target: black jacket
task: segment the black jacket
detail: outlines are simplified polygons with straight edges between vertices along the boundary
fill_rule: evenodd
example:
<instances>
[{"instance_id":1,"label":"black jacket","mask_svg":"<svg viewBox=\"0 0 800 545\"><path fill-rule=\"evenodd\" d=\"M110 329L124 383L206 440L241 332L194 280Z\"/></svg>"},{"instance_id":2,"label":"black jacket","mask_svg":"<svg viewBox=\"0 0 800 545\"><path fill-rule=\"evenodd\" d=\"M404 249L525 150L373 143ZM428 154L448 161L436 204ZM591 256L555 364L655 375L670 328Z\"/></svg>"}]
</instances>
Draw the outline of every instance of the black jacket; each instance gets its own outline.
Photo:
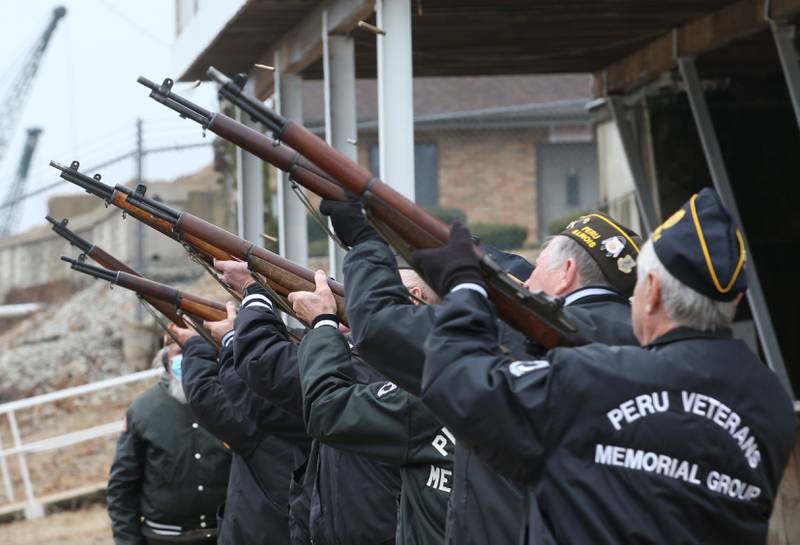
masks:
<instances>
[{"instance_id":1,"label":"black jacket","mask_svg":"<svg viewBox=\"0 0 800 545\"><path fill-rule=\"evenodd\" d=\"M410 392L419 396L425 355L424 343L433 328L439 305L417 306L410 303L408 291L403 285L390 249L382 242L372 241L357 245L345 256L344 267L345 279L348 290L346 302L354 343L366 362L374 367L383 375ZM452 497L447 516L447 544L513 543L523 529L524 487L499 474L479 460L470 449L457 443L455 449ZM626 301L614 293L580 299L566 309L567 314L576 324L584 335L620 344L630 344L635 342L630 326L630 311ZM498 341L506 352L524 358L540 349L526 340L524 336L501 321L497 321Z\"/></svg>"},{"instance_id":2,"label":"black jacket","mask_svg":"<svg viewBox=\"0 0 800 545\"><path fill-rule=\"evenodd\" d=\"M448 294L426 347L427 356L423 381L423 399L458 438L499 471L528 484L531 498L529 543L720 543L763 544L777 487L795 440L792 404L774 376L740 341L731 339L728 331L717 335L682 329L671 331L644 348L594 344L579 348L553 350L542 359L512 362L497 350L494 307L481 295L468 289Z\"/></svg>"},{"instance_id":3,"label":"black jacket","mask_svg":"<svg viewBox=\"0 0 800 545\"><path fill-rule=\"evenodd\" d=\"M216 509L224 500L230 467L230 451L217 439L197 424L188 405L181 404L168 393L167 381L164 379L135 399L126 413L126 428L120 436L110 472L107 490L108 510L111 519L115 543L119 545L144 545L145 541L141 534L141 517L172 532L216 527Z\"/></svg>"},{"instance_id":4,"label":"black jacket","mask_svg":"<svg viewBox=\"0 0 800 545\"><path fill-rule=\"evenodd\" d=\"M217 365L215 349L198 336L189 340L184 348L182 381L187 398L194 414L203 427L230 446L234 454L224 511L218 534L218 543L236 545L241 543L264 544L289 544L289 489L296 447L283 438L307 443L302 421L252 394L236 373L223 373L224 368L232 368L233 352L230 346L223 347Z\"/></svg>"},{"instance_id":5,"label":"black jacket","mask_svg":"<svg viewBox=\"0 0 800 545\"><path fill-rule=\"evenodd\" d=\"M334 544L367 544L372 545L393 541L397 523L397 499L400 488L399 472L397 468L321 444L313 449L305 468L305 489L311 493L308 506L310 539L317 545ZM248 290L236 322L236 332L233 343L237 370L254 392L299 418L303 416L302 392L297 364L297 346L288 339L285 326L272 310L264 289L253 285ZM358 381L365 383L376 380L375 373L362 366L358 370Z\"/></svg>"},{"instance_id":6,"label":"black jacket","mask_svg":"<svg viewBox=\"0 0 800 545\"><path fill-rule=\"evenodd\" d=\"M453 445L452 437L418 398L385 380L363 385L357 381L348 341L335 327L321 326L306 334L301 343L298 356L308 432L325 444L399 467L402 479L396 544L439 544L443 542L445 530L445 515L452 485Z\"/></svg>"}]
</instances>

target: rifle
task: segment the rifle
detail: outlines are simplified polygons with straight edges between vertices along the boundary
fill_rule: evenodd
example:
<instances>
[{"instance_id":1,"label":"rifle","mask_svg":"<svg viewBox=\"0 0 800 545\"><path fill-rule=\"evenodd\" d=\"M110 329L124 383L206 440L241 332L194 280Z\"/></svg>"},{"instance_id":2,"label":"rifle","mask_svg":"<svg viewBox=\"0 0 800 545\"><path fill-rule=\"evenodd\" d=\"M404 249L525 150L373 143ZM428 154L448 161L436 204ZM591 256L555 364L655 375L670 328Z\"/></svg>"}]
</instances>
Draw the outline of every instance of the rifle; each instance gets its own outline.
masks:
<instances>
[{"instance_id":1,"label":"rifle","mask_svg":"<svg viewBox=\"0 0 800 545\"><path fill-rule=\"evenodd\" d=\"M150 280L141 276L121 271L115 271L91 265L82 260L62 256L61 260L70 263L71 269L111 283L132 291L140 296L158 300L172 306L178 314L184 317L192 317L187 320L190 326L208 341L219 349L220 345L194 320L220 321L227 318L227 309L224 305L214 301L186 293L170 286Z\"/></svg>"},{"instance_id":2,"label":"rifle","mask_svg":"<svg viewBox=\"0 0 800 545\"><path fill-rule=\"evenodd\" d=\"M93 178L79 172L79 163L75 160L69 168L51 161L50 165L61 171L61 177L127 212L132 216L182 244L192 253L199 256L209 272L217 274L208 264L213 263L213 259L246 261L253 272L263 276L263 280L257 278L268 291L279 307L290 315L294 314L287 300L288 294L294 291L315 291L314 272L290 261L187 212L175 210L164 204L146 196L146 186L139 184L135 190L119 185L112 187L102 183L98 173ZM347 324L344 302L344 290L343 285L329 278L328 283L337 302L337 314L341 323Z\"/></svg>"},{"instance_id":3,"label":"rifle","mask_svg":"<svg viewBox=\"0 0 800 545\"><path fill-rule=\"evenodd\" d=\"M67 227L68 219L62 219L60 222L48 215L45 219L52 224L52 230L81 251L81 255L90 257L101 266L112 271L122 271L132 275L141 276L140 274L99 247L82 238ZM182 328L186 329L187 325L173 307L163 301L150 297L138 295L139 299L145 308L149 305L157 310L169 320ZM167 334L171 333L167 327ZM165 326L157 320L160 325Z\"/></svg>"},{"instance_id":4,"label":"rifle","mask_svg":"<svg viewBox=\"0 0 800 545\"><path fill-rule=\"evenodd\" d=\"M346 196L342 187L314 165L309 162L294 150L280 143L222 113L209 111L190 101L171 92L172 80L168 79L160 86L140 76L137 81L154 91L149 95L162 104L179 113L181 117L190 119L200 124L204 130L210 130L222 138L260 158L287 173L300 184L316 194L332 200L344 200ZM252 116L255 110L245 110Z\"/></svg>"},{"instance_id":5,"label":"rifle","mask_svg":"<svg viewBox=\"0 0 800 545\"><path fill-rule=\"evenodd\" d=\"M273 134L276 140L286 143L356 196L360 197L368 216L376 227L399 254L411 262L410 255L413 250L440 247L449 241L449 227L380 180L369 171L326 143L301 125L283 117L264 105L258 103L259 119ZM489 294L503 320L547 348L557 346L583 344L587 342L562 313L563 300L540 293L532 293L522 287L495 263L477 244L475 251L480 260L482 271L487 282ZM196 112L188 107L192 104L171 92L172 80L167 79L159 86L140 77L139 82L151 89L150 97L165 104L172 101L190 110L183 115L198 121Z\"/></svg>"}]
</instances>

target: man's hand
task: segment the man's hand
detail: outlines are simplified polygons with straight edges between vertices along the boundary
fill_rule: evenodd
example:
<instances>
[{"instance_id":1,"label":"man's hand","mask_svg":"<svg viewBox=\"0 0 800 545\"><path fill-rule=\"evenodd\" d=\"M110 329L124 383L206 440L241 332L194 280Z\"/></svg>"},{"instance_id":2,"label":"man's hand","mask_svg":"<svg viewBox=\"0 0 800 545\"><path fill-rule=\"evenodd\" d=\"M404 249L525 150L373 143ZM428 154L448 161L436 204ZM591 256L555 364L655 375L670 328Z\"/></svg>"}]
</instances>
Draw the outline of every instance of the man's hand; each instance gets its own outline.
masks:
<instances>
[{"instance_id":1,"label":"man's hand","mask_svg":"<svg viewBox=\"0 0 800 545\"><path fill-rule=\"evenodd\" d=\"M214 259L214 268L223 273L222 280L236 291L242 293L245 288L255 283L255 281L246 263L242 261L227 261Z\"/></svg>"},{"instance_id":2,"label":"man's hand","mask_svg":"<svg viewBox=\"0 0 800 545\"><path fill-rule=\"evenodd\" d=\"M186 342L193 337L198 336L198 333L194 330L190 328L181 328L172 322L169 327L170 331L177 337L178 342L181 346L185 346Z\"/></svg>"},{"instance_id":3,"label":"man's hand","mask_svg":"<svg viewBox=\"0 0 800 545\"><path fill-rule=\"evenodd\" d=\"M292 305L294 311L301 320L310 325L317 316L324 314L336 314L337 306L331 290L328 284L328 280L325 272L318 269L315 273L315 278L316 290L313 292L293 292L288 295L288 300Z\"/></svg>"},{"instance_id":4,"label":"man's hand","mask_svg":"<svg viewBox=\"0 0 800 545\"><path fill-rule=\"evenodd\" d=\"M214 322L204 321L203 326L211 335L216 341L221 342L226 333L234 329L234 322L238 312L234 303L229 301L226 304L227 318L223 320Z\"/></svg>"},{"instance_id":5,"label":"man's hand","mask_svg":"<svg viewBox=\"0 0 800 545\"><path fill-rule=\"evenodd\" d=\"M425 280L442 298L454 287L463 283L474 283L485 287L480 270L479 262L469 230L461 222L457 221L452 224L448 245L440 248L413 251L411 256L414 266Z\"/></svg>"},{"instance_id":6,"label":"man's hand","mask_svg":"<svg viewBox=\"0 0 800 545\"><path fill-rule=\"evenodd\" d=\"M324 215L329 216L335 233L344 244L351 247L369 240L383 240L374 228L368 224L363 214L360 203L354 199L343 202L323 199L320 204L320 212Z\"/></svg>"}]
</instances>

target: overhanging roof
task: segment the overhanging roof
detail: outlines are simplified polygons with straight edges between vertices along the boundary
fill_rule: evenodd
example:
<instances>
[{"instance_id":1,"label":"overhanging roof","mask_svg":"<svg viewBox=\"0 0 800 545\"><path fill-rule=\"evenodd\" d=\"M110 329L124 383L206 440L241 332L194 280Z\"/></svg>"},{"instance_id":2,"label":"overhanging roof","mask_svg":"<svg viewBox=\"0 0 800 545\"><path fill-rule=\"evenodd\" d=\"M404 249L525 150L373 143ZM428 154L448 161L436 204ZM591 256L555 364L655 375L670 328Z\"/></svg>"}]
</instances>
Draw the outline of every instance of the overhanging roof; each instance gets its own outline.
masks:
<instances>
[{"instance_id":1,"label":"overhanging roof","mask_svg":"<svg viewBox=\"0 0 800 545\"><path fill-rule=\"evenodd\" d=\"M461 76L507 74L595 72L602 77L598 94L607 91L628 90L663 71L674 67L674 51L695 54L714 49L767 28L764 6L769 1L773 16L790 16L800 10L800 0L463 0L457 3L443 0L413 0L412 9L414 76ZM307 78L321 78L320 54L321 12L326 7L333 32L351 32L356 40L356 68L359 79L375 77L375 36L354 26L359 19L369 17L374 21L372 0L286 0L282 1L242 0L244 6L228 21L212 41L179 76L183 80L203 79L206 66L213 65L228 73L250 70L255 63L272 64L274 51L281 51L287 71L301 72ZM258 73L260 95L271 87L271 75Z\"/></svg>"}]
</instances>

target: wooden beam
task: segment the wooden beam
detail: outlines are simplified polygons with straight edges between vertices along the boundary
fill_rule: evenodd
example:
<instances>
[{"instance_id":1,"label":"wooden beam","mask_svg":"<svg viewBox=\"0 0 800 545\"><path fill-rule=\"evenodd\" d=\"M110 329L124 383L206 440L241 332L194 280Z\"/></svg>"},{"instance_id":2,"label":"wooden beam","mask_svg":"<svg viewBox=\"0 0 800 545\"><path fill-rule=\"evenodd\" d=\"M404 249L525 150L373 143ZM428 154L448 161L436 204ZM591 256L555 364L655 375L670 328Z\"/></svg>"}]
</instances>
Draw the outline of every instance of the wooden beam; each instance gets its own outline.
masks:
<instances>
[{"instance_id":1,"label":"wooden beam","mask_svg":"<svg viewBox=\"0 0 800 545\"><path fill-rule=\"evenodd\" d=\"M374 12L375 0L330 0L319 5L306 17L282 36L260 59L259 63L272 66L275 61L275 52L279 53L281 66L277 68L287 73L298 73L318 60L322 54L322 14L325 9L328 13L328 32L332 34L345 34L355 29L359 20L366 18ZM264 100L274 92L274 78L272 72L258 70L252 76L255 81L256 95Z\"/></svg>"},{"instance_id":2,"label":"wooden beam","mask_svg":"<svg viewBox=\"0 0 800 545\"><path fill-rule=\"evenodd\" d=\"M773 19L788 19L797 15L800 11L800 0L771 0L770 17Z\"/></svg>"},{"instance_id":3,"label":"wooden beam","mask_svg":"<svg viewBox=\"0 0 800 545\"><path fill-rule=\"evenodd\" d=\"M657 38L639 50L616 62L596 74L596 80L603 83L602 89L595 85L594 92L611 93L630 92L654 80L663 73L677 67L677 57L693 57L718 49L767 29L769 24L765 16L765 0L740 0L712 13L707 14ZM784 18L800 14L800 0L772 0L772 16Z\"/></svg>"}]
</instances>

